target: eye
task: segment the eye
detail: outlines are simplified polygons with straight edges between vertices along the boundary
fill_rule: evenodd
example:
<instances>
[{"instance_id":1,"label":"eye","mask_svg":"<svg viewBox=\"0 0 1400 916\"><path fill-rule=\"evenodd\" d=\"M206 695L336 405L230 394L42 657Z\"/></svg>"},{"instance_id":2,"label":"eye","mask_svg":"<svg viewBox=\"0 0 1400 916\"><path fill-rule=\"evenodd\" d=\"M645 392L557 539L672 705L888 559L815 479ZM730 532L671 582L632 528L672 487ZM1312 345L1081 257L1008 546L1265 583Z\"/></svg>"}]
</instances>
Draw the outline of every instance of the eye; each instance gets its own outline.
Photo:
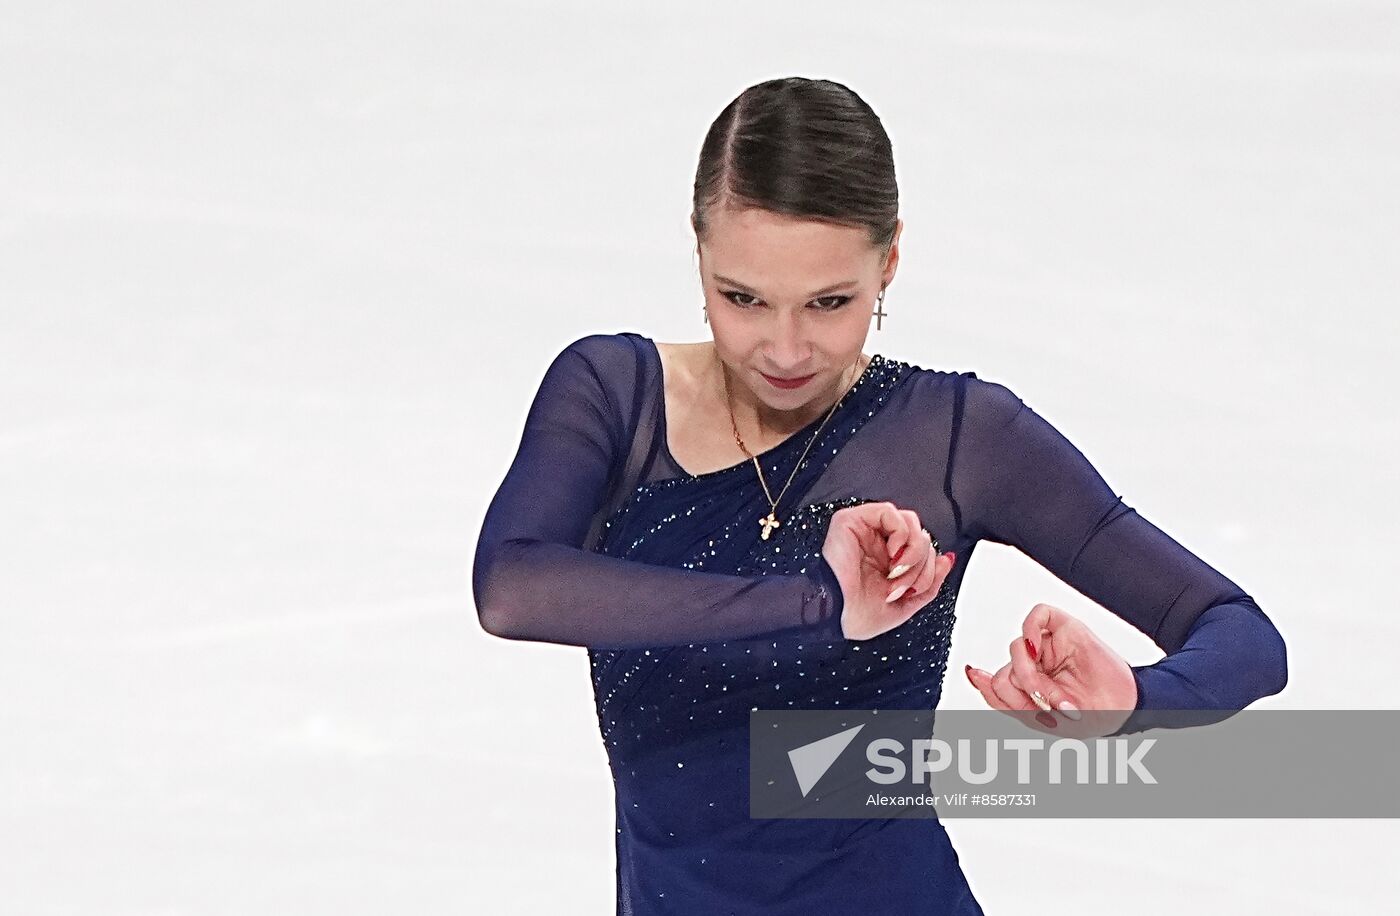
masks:
<instances>
[{"instance_id":1,"label":"eye","mask_svg":"<svg viewBox=\"0 0 1400 916\"><path fill-rule=\"evenodd\" d=\"M844 295L822 297L812 301L818 303L818 311L834 311L844 306L853 297ZM751 308L759 300L748 294L735 290L722 291L722 295L741 308ZM742 301L738 296L743 299L752 301ZM823 305L819 303L830 303Z\"/></svg>"}]
</instances>

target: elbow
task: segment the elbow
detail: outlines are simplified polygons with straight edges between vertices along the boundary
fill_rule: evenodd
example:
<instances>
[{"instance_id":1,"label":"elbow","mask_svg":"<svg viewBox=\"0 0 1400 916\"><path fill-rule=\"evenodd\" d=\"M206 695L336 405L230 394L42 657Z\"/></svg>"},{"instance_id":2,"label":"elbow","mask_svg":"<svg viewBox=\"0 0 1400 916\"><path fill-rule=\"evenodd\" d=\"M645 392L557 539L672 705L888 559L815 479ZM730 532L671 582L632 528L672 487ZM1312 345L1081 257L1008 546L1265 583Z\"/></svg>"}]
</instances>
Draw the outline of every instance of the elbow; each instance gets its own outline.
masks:
<instances>
[{"instance_id":1,"label":"elbow","mask_svg":"<svg viewBox=\"0 0 1400 916\"><path fill-rule=\"evenodd\" d=\"M1288 654L1285 639L1275 623L1252 600L1246 603L1252 613L1255 635L1244 641L1246 645L1252 643L1253 687L1258 698L1280 694L1288 683Z\"/></svg>"},{"instance_id":2,"label":"elbow","mask_svg":"<svg viewBox=\"0 0 1400 916\"><path fill-rule=\"evenodd\" d=\"M1288 681L1287 647L1282 635L1275 627L1274 651L1270 655L1270 683L1271 687L1265 695L1274 695L1282 692Z\"/></svg>"},{"instance_id":3,"label":"elbow","mask_svg":"<svg viewBox=\"0 0 1400 916\"><path fill-rule=\"evenodd\" d=\"M508 639L519 639L519 622L510 598L510 588L499 581L503 567L498 558L488 559L485 551L479 551L473 566L471 577L471 586L480 626L487 634Z\"/></svg>"},{"instance_id":4,"label":"elbow","mask_svg":"<svg viewBox=\"0 0 1400 916\"><path fill-rule=\"evenodd\" d=\"M478 603L477 608L479 624L486 633L500 638L516 640L525 638L522 633L518 621L508 608L496 601L485 604Z\"/></svg>"},{"instance_id":5,"label":"elbow","mask_svg":"<svg viewBox=\"0 0 1400 916\"><path fill-rule=\"evenodd\" d=\"M490 558L477 563L473 572L472 589L480 626L488 634L509 640L560 643L575 645L584 644L572 640L578 633L565 627L549 601L549 580L538 572L538 564L532 564L524 547L538 542L520 540L504 542Z\"/></svg>"},{"instance_id":6,"label":"elbow","mask_svg":"<svg viewBox=\"0 0 1400 916\"><path fill-rule=\"evenodd\" d=\"M1279 694L1285 689L1288 681L1288 657L1286 641L1276 624L1252 597L1246 595L1236 602L1249 612L1251 628L1241 633L1241 646L1249 646L1249 656L1253 664L1252 688L1257 698Z\"/></svg>"},{"instance_id":7,"label":"elbow","mask_svg":"<svg viewBox=\"0 0 1400 916\"><path fill-rule=\"evenodd\" d=\"M1261 698L1278 694L1284 690L1288 681L1288 654L1285 639L1277 626L1252 598L1246 596L1232 604L1246 612L1242 618L1234 610L1235 620L1218 635L1225 640L1226 654L1235 672L1235 708L1241 709Z\"/></svg>"},{"instance_id":8,"label":"elbow","mask_svg":"<svg viewBox=\"0 0 1400 916\"><path fill-rule=\"evenodd\" d=\"M511 587L499 581L499 566L495 575L489 575L486 566L478 566L473 582L473 594L480 626L488 634L507 639L522 639L522 625L519 602L512 599Z\"/></svg>"},{"instance_id":9,"label":"elbow","mask_svg":"<svg viewBox=\"0 0 1400 916\"><path fill-rule=\"evenodd\" d=\"M510 638L509 618L496 606L484 606L478 603L477 614L481 628L488 634L504 638Z\"/></svg>"}]
</instances>

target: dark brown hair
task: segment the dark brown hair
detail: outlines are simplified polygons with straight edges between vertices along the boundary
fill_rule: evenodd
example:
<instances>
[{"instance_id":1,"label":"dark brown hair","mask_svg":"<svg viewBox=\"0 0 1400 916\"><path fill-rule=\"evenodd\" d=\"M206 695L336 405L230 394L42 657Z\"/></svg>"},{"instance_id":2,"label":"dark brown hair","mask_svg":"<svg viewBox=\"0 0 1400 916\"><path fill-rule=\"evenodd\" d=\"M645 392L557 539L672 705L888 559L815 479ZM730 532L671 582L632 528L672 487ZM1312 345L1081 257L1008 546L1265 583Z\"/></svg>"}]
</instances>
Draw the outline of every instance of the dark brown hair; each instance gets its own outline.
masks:
<instances>
[{"instance_id":1,"label":"dark brown hair","mask_svg":"<svg viewBox=\"0 0 1400 916\"><path fill-rule=\"evenodd\" d=\"M694 187L692 226L702 241L708 228L707 214L714 208L756 208L801 218L817 219L866 229L872 245L885 251L892 244L898 216L898 193L891 144L878 116L860 96L843 84L827 80L791 77L763 81L746 89L725 107L710 127L702 146Z\"/></svg>"}]
</instances>

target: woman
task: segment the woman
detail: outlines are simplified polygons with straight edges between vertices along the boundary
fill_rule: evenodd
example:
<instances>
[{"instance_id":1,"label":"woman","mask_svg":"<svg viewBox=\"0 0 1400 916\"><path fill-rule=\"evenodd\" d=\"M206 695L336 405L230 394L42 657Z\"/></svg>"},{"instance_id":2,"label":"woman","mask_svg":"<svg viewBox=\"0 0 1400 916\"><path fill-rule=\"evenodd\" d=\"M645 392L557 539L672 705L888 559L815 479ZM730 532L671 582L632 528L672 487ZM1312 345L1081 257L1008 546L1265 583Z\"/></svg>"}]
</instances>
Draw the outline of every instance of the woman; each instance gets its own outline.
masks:
<instances>
[{"instance_id":1,"label":"woman","mask_svg":"<svg viewBox=\"0 0 1400 916\"><path fill-rule=\"evenodd\" d=\"M615 783L618 912L623 913L981 913L937 819L750 819L748 812L748 713L754 709L931 709L938 703L961 580L979 540L1011 544L1151 637L1169 655L1154 665L1131 667L1075 618L1044 604L1032 609L999 672L967 672L990 706L1009 711L1036 710L1047 733L1085 709L1118 710L1119 731L1134 730L1128 711L1168 708L1238 709L1285 686L1285 651L1279 633L1246 593L1127 506L1071 443L1002 384L863 352L872 312L895 274L901 225L890 143L876 115L857 95L838 83L792 78L755 84L734 100L711 126L700 155L692 216L712 342L662 345L632 332L589 335L567 346L551 364L529 411L520 448L487 513L476 553L472 582L483 627L503 637L588 646L598 715Z\"/></svg>"}]
</instances>

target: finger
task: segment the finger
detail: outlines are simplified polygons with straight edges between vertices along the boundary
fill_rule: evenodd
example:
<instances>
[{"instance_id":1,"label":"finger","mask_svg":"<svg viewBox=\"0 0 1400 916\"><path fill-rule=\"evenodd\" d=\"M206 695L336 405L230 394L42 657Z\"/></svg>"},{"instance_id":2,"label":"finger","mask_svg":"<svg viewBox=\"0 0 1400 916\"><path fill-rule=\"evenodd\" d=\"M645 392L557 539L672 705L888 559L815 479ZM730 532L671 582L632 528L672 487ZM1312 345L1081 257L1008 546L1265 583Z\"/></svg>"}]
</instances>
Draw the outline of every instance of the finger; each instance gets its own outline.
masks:
<instances>
[{"instance_id":1,"label":"finger","mask_svg":"<svg viewBox=\"0 0 1400 916\"><path fill-rule=\"evenodd\" d=\"M1018 675L1014 665L1009 669L1008 678L1011 685L1030 700L1037 712L1036 718L1049 727L1054 727L1057 721L1051 712L1052 708L1047 700L1044 705L1037 701L1036 696L1033 692L1038 692L1040 697L1044 698L1045 693L1033 684L1027 685Z\"/></svg>"},{"instance_id":2,"label":"finger","mask_svg":"<svg viewBox=\"0 0 1400 916\"><path fill-rule=\"evenodd\" d=\"M914 578L910 589L903 597L918 597L921 603L925 603L933 596L940 592L947 577L951 572L956 558L950 554L935 554L930 545L928 558L922 566L910 573Z\"/></svg>"},{"instance_id":3,"label":"finger","mask_svg":"<svg viewBox=\"0 0 1400 916\"><path fill-rule=\"evenodd\" d=\"M885 549L885 537L883 532L876 526L871 525L868 520L862 519L860 524L853 527L856 542L859 546L859 554L862 559L862 564L881 569L886 568L882 560Z\"/></svg>"},{"instance_id":4,"label":"finger","mask_svg":"<svg viewBox=\"0 0 1400 916\"><path fill-rule=\"evenodd\" d=\"M932 549L932 536L917 523L917 515L914 515L916 529L909 537L909 541L891 559L897 559L897 563L892 563L887 573L888 580L902 584L912 584L918 573L934 556Z\"/></svg>"},{"instance_id":5,"label":"finger","mask_svg":"<svg viewBox=\"0 0 1400 916\"><path fill-rule=\"evenodd\" d=\"M1014 710L1037 710L1040 708L1034 704L1026 693L1011 683L1009 678L1011 667L1009 663L1001 668L991 679L991 686L1006 708Z\"/></svg>"},{"instance_id":6,"label":"finger","mask_svg":"<svg viewBox=\"0 0 1400 916\"><path fill-rule=\"evenodd\" d=\"M892 567L887 575L888 579L895 579L909 570L918 568L925 559L927 554L924 529L917 513L913 510L901 509L899 513L905 525L905 544L891 557L898 557L897 561L892 560Z\"/></svg>"},{"instance_id":7,"label":"finger","mask_svg":"<svg viewBox=\"0 0 1400 916\"><path fill-rule=\"evenodd\" d=\"M833 518L847 513L850 520L842 523L854 532L863 556L873 565L879 563L882 553L885 559L883 569L887 572L891 566L889 558L902 548L906 534L898 508L892 503L871 501L842 509Z\"/></svg>"},{"instance_id":8,"label":"finger","mask_svg":"<svg viewBox=\"0 0 1400 916\"><path fill-rule=\"evenodd\" d=\"M887 551L889 558L889 564L887 578L894 579L916 566L919 560L913 554L913 549L917 547L922 526L915 511L895 508L899 526L887 539Z\"/></svg>"},{"instance_id":9,"label":"finger","mask_svg":"<svg viewBox=\"0 0 1400 916\"><path fill-rule=\"evenodd\" d=\"M1054 685L1050 679L1031 657L1029 648L1032 644L1027 637L1018 636L1009 644L1010 665L1015 674L1015 686L1028 696L1031 691L1037 691L1048 700L1050 692Z\"/></svg>"},{"instance_id":10,"label":"finger","mask_svg":"<svg viewBox=\"0 0 1400 916\"><path fill-rule=\"evenodd\" d=\"M929 602L941 589L955 562L955 557L949 554L933 555L931 547L925 546L926 559L915 569L905 573L903 577L890 583L891 587L886 601L901 614L911 615Z\"/></svg>"},{"instance_id":11,"label":"finger","mask_svg":"<svg viewBox=\"0 0 1400 916\"><path fill-rule=\"evenodd\" d=\"M1054 729L1058 727L1059 721L1052 712L1042 709L1038 703L1031 697L1033 707L1017 712L1022 715L1034 711L1034 720L1046 729ZM1010 683L1025 696L1030 697L1029 693L1024 685L1019 682L1015 668L1011 667L1007 676ZM1030 725L1029 721L1022 719L1023 724Z\"/></svg>"},{"instance_id":12,"label":"finger","mask_svg":"<svg viewBox=\"0 0 1400 916\"><path fill-rule=\"evenodd\" d=\"M1035 647L1038 659L1041 639L1045 635L1066 628L1081 625L1079 620L1061 609L1045 603L1037 603L1022 622L1022 633Z\"/></svg>"},{"instance_id":13,"label":"finger","mask_svg":"<svg viewBox=\"0 0 1400 916\"><path fill-rule=\"evenodd\" d=\"M849 515L850 519L849 524L861 528L866 532L888 542L894 535L903 533L904 523L900 517L898 507L887 501L873 501L847 507L839 511L837 515Z\"/></svg>"},{"instance_id":14,"label":"finger","mask_svg":"<svg viewBox=\"0 0 1400 916\"><path fill-rule=\"evenodd\" d=\"M925 601L931 595L937 592L946 573L951 564L940 557L932 557L930 548L924 547L928 557L914 569L904 575L909 578L910 587L904 597L917 597Z\"/></svg>"},{"instance_id":15,"label":"finger","mask_svg":"<svg viewBox=\"0 0 1400 916\"><path fill-rule=\"evenodd\" d=\"M991 683L992 677L989 673L977 668L967 665L965 669L968 679L992 708L1005 711L1009 709L992 688Z\"/></svg>"},{"instance_id":16,"label":"finger","mask_svg":"<svg viewBox=\"0 0 1400 916\"><path fill-rule=\"evenodd\" d=\"M1022 623L1023 638L1030 644L1026 648L1027 655L1042 671L1056 669L1063 660L1057 658L1053 645L1055 632L1073 631L1084 626L1080 620L1059 608L1045 603L1037 603ZM1039 688L1052 707L1064 713L1071 718L1078 718L1078 706L1051 678L1049 683L1055 695L1051 695L1043 688Z\"/></svg>"},{"instance_id":17,"label":"finger","mask_svg":"<svg viewBox=\"0 0 1400 916\"><path fill-rule=\"evenodd\" d=\"M872 502L854 505L840 509L832 517L822 552L829 556L832 552L845 553L855 558L856 572L863 577L870 571L886 569L884 558L885 535L879 523L880 505Z\"/></svg>"},{"instance_id":18,"label":"finger","mask_svg":"<svg viewBox=\"0 0 1400 916\"><path fill-rule=\"evenodd\" d=\"M1010 650L1012 658L1011 665L1013 673L1011 679L1015 687L1020 690L1043 712L1059 711L1074 719L1077 708L1064 689L1046 674L1030 657L1027 637L1019 637L1011 642ZM1049 709L1036 702L1031 691L1038 691ZM1068 701L1068 712L1065 706Z\"/></svg>"}]
</instances>

